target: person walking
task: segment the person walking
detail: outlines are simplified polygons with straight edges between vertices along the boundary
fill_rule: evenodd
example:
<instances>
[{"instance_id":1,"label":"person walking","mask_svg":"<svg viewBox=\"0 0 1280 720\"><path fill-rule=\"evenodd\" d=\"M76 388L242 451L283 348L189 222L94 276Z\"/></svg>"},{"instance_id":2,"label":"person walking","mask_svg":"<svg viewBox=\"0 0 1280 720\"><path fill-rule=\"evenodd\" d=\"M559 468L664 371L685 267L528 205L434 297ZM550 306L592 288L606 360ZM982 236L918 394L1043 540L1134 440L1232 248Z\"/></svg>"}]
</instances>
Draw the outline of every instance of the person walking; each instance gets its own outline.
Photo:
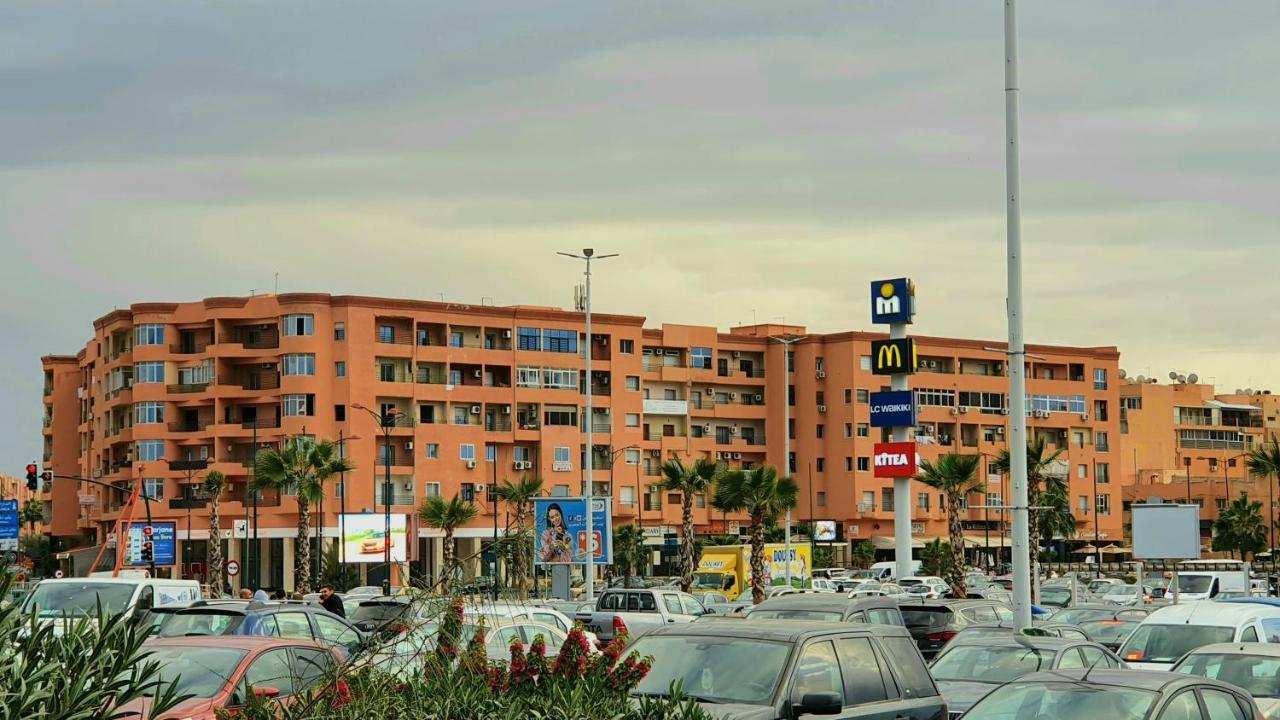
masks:
<instances>
[{"instance_id":1,"label":"person walking","mask_svg":"<svg viewBox=\"0 0 1280 720\"><path fill-rule=\"evenodd\" d=\"M340 617L345 618L345 609L342 599L336 595L331 585L326 585L321 588L320 592L321 606L326 610Z\"/></svg>"},{"instance_id":2,"label":"person walking","mask_svg":"<svg viewBox=\"0 0 1280 720\"><path fill-rule=\"evenodd\" d=\"M265 602L269 601L269 596L267 592L263 589L259 587L253 595L253 600L261 602Z\"/></svg>"},{"instance_id":3,"label":"person walking","mask_svg":"<svg viewBox=\"0 0 1280 720\"><path fill-rule=\"evenodd\" d=\"M246 600L252 600L254 596L253 591L248 588L242 588L239 593L239 598Z\"/></svg>"}]
</instances>

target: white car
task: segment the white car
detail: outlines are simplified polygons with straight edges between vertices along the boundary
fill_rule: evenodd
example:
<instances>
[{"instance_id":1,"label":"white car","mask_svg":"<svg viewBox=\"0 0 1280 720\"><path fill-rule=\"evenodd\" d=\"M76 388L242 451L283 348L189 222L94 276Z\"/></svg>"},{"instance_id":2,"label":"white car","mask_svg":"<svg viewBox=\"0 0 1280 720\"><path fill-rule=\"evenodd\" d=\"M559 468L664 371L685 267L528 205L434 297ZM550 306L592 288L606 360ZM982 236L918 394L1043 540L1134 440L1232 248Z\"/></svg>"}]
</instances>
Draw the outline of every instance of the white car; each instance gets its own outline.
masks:
<instances>
[{"instance_id":1,"label":"white car","mask_svg":"<svg viewBox=\"0 0 1280 720\"><path fill-rule=\"evenodd\" d=\"M833 593L838 592L838 584L832 579L814 578L811 582L811 588L817 592L828 593Z\"/></svg>"},{"instance_id":2,"label":"white car","mask_svg":"<svg viewBox=\"0 0 1280 720\"><path fill-rule=\"evenodd\" d=\"M946 582L939 577L935 576L915 576L904 578L897 583L909 592L911 587L922 585L929 587L934 594L930 598L939 598L948 596L950 589Z\"/></svg>"},{"instance_id":3,"label":"white car","mask_svg":"<svg viewBox=\"0 0 1280 720\"><path fill-rule=\"evenodd\" d=\"M1186 653L1202 646L1219 643L1266 643L1280 640L1280 608L1262 604L1244 603L1221 603L1210 601L1195 601L1163 607L1149 614L1125 640L1117 654L1134 670L1167 670Z\"/></svg>"},{"instance_id":4,"label":"white car","mask_svg":"<svg viewBox=\"0 0 1280 720\"><path fill-rule=\"evenodd\" d=\"M1107 590L1101 601L1107 604L1127 606L1136 606L1151 603L1152 587L1133 585L1123 584L1125 585L1111 585Z\"/></svg>"},{"instance_id":5,"label":"white car","mask_svg":"<svg viewBox=\"0 0 1280 720\"><path fill-rule=\"evenodd\" d=\"M479 606L469 606L464 609L464 618L473 618L483 616L508 621L523 621L542 624L558 629L567 635L574 627L575 621L554 608L542 606L530 606L498 603ZM593 651L596 649L599 641L595 634L586 630L582 631Z\"/></svg>"}]
</instances>

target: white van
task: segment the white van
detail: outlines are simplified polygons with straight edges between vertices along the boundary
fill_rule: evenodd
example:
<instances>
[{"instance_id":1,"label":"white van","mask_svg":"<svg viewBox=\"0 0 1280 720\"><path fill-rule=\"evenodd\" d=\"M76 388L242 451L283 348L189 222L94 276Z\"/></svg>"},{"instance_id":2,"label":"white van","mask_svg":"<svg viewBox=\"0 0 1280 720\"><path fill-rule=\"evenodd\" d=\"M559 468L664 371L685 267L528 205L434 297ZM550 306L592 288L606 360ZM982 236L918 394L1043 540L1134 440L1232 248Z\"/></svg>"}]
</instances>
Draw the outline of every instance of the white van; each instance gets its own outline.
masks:
<instances>
[{"instance_id":1,"label":"white van","mask_svg":"<svg viewBox=\"0 0 1280 720\"><path fill-rule=\"evenodd\" d=\"M860 578L877 580L881 582L886 582L896 580L896 571L897 567L895 561L876 562L867 570L857 573ZM917 559L911 562L911 576L919 575L923 563Z\"/></svg>"},{"instance_id":2,"label":"white van","mask_svg":"<svg viewBox=\"0 0 1280 720\"><path fill-rule=\"evenodd\" d=\"M1178 571L1175 579L1179 602L1186 600L1206 600L1215 598L1222 592L1238 593L1248 597L1250 593L1250 584L1242 569L1217 571L1213 570Z\"/></svg>"},{"instance_id":3,"label":"white van","mask_svg":"<svg viewBox=\"0 0 1280 720\"><path fill-rule=\"evenodd\" d=\"M1167 670L1186 652L1208 644L1232 642L1280 642L1280 607L1258 604L1200 601L1163 607L1148 615L1125 641L1117 654L1133 669L1150 670Z\"/></svg>"},{"instance_id":4,"label":"white van","mask_svg":"<svg viewBox=\"0 0 1280 720\"><path fill-rule=\"evenodd\" d=\"M93 576L86 578L66 578L41 580L24 599L22 609L24 613L38 612L42 618L58 619L79 617L96 613L99 603L108 614L125 613L137 618L154 606L195 601L202 598L200 584L193 580L172 580L133 576L113 577L109 576Z\"/></svg>"}]
</instances>

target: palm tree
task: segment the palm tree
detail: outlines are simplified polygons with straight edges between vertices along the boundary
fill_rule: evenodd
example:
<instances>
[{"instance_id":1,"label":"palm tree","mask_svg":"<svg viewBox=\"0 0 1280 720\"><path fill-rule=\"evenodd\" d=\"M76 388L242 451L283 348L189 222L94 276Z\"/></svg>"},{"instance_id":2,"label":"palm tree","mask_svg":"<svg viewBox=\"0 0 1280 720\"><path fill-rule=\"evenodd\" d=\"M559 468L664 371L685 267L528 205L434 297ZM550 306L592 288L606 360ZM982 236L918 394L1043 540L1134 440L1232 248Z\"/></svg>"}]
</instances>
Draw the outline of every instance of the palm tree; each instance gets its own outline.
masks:
<instances>
[{"instance_id":1,"label":"palm tree","mask_svg":"<svg viewBox=\"0 0 1280 720\"><path fill-rule=\"evenodd\" d=\"M1028 441L1026 449L1027 457L1027 504L1029 508L1038 506L1041 492L1051 489L1061 489L1064 495L1067 491L1065 475L1052 471L1064 449L1060 447L1047 455L1046 441L1044 436L1038 436ZM1038 510L1028 510L1030 559L1033 572L1038 554L1039 542ZM1007 475L1011 469L1011 454L1006 448L1001 450L997 458L991 465L991 471Z\"/></svg>"},{"instance_id":2,"label":"palm tree","mask_svg":"<svg viewBox=\"0 0 1280 720\"><path fill-rule=\"evenodd\" d=\"M1048 507L1053 509L1041 513L1039 517L1039 535L1047 540L1051 540L1056 537L1061 537L1065 540L1073 539L1077 534L1077 527L1075 518L1070 510L1070 500L1065 488L1054 487L1052 482L1051 487L1040 495L1039 503L1040 507Z\"/></svg>"},{"instance_id":3,"label":"palm tree","mask_svg":"<svg viewBox=\"0 0 1280 720\"><path fill-rule=\"evenodd\" d=\"M645 544L642 530L635 525L623 525L614 528L612 540L614 565L624 573L624 588L630 588L633 573L642 571L648 560L648 549Z\"/></svg>"},{"instance_id":4,"label":"palm tree","mask_svg":"<svg viewBox=\"0 0 1280 720\"><path fill-rule=\"evenodd\" d=\"M765 600L765 574L764 529L786 511L795 507L799 490L794 478L779 475L773 466L763 465L744 471L734 471L725 475L716 486L716 500L730 511L745 511L749 519L751 578L753 600L757 605Z\"/></svg>"},{"instance_id":5,"label":"palm tree","mask_svg":"<svg viewBox=\"0 0 1280 720\"><path fill-rule=\"evenodd\" d=\"M965 565L963 552L964 540L962 531L961 510L965 498L982 488L986 481L977 477L981 457L978 455L965 455L947 452L935 461L923 460L920 464L920 471L915 479L943 493L947 508L949 542L951 559L947 566L946 580L952 591L954 597L963 598L967 596L967 586L964 569Z\"/></svg>"},{"instance_id":6,"label":"palm tree","mask_svg":"<svg viewBox=\"0 0 1280 720\"><path fill-rule=\"evenodd\" d=\"M456 493L451 500L446 501L439 496L430 497L423 501L417 512L418 518L427 526L442 530L444 534L444 581L451 578L457 562L454 533L457 528L464 526L476 517L478 511L475 506L461 499Z\"/></svg>"},{"instance_id":7,"label":"palm tree","mask_svg":"<svg viewBox=\"0 0 1280 720\"><path fill-rule=\"evenodd\" d=\"M224 492L226 485L225 475L216 469L206 474L203 484L203 490L210 500L208 555L210 595L214 598L221 598L223 593L224 561L222 556L219 507L220 496Z\"/></svg>"},{"instance_id":8,"label":"palm tree","mask_svg":"<svg viewBox=\"0 0 1280 720\"><path fill-rule=\"evenodd\" d=\"M1249 451L1245 460L1245 464L1250 474L1264 478L1269 483L1280 481L1280 440L1273 434L1270 441L1262 443ZM1275 517L1273 508L1266 522L1268 546L1274 536Z\"/></svg>"},{"instance_id":9,"label":"palm tree","mask_svg":"<svg viewBox=\"0 0 1280 720\"><path fill-rule=\"evenodd\" d=\"M514 482L506 479L497 489L497 497L507 503L509 513L513 516L515 527L515 537L512 543L511 564L511 572L516 578L520 600L527 600L529 573L526 565L530 558L529 543L531 539L527 533L528 523L532 515L533 500L542 494L543 483L541 479L530 477L526 475Z\"/></svg>"},{"instance_id":10,"label":"palm tree","mask_svg":"<svg viewBox=\"0 0 1280 720\"><path fill-rule=\"evenodd\" d=\"M1238 551L1242 560L1247 559L1249 554L1256 554L1267 547L1267 533L1261 512L1262 504L1258 501L1251 501L1244 492L1234 500L1219 513L1219 517L1214 523L1214 536L1211 547L1216 552L1226 551L1234 554Z\"/></svg>"},{"instance_id":11,"label":"palm tree","mask_svg":"<svg viewBox=\"0 0 1280 720\"><path fill-rule=\"evenodd\" d=\"M924 574L945 577L950 575L954 566L954 558L951 544L939 538L933 538L922 547L920 552L921 570Z\"/></svg>"},{"instance_id":12,"label":"palm tree","mask_svg":"<svg viewBox=\"0 0 1280 720\"><path fill-rule=\"evenodd\" d=\"M653 484L665 491L682 493L682 517L683 533L680 558L681 586L683 592L689 592L692 587L696 563L693 512L694 499L696 495L708 493L725 472L725 465L701 457L687 467L678 457L665 462L661 469L663 480Z\"/></svg>"},{"instance_id":13,"label":"palm tree","mask_svg":"<svg viewBox=\"0 0 1280 720\"><path fill-rule=\"evenodd\" d=\"M282 450L270 448L260 450L255 459L255 477L251 489L273 488L283 492L295 492L298 506L298 533L295 542L295 591L303 593L311 592L310 531L310 507L324 495L324 483L336 473L354 471L354 466L348 459L339 456L334 442L325 440L317 441L301 437L292 437L287 440Z\"/></svg>"}]
</instances>

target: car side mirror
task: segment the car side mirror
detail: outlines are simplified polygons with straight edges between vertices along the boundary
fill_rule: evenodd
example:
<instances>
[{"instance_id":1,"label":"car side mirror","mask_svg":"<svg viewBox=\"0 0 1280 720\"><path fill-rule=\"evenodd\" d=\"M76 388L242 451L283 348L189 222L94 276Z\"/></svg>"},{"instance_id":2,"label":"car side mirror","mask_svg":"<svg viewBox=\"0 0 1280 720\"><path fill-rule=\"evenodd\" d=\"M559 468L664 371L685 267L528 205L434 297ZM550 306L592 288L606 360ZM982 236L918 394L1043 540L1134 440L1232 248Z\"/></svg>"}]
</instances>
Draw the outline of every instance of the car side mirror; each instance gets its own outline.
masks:
<instances>
[{"instance_id":1,"label":"car side mirror","mask_svg":"<svg viewBox=\"0 0 1280 720\"><path fill-rule=\"evenodd\" d=\"M280 693L279 689L272 687L255 687L252 691L254 696L259 700L269 700L279 697Z\"/></svg>"},{"instance_id":2,"label":"car side mirror","mask_svg":"<svg viewBox=\"0 0 1280 720\"><path fill-rule=\"evenodd\" d=\"M797 717L802 714L823 715L837 715L843 710L842 696L836 692L821 692L807 693L803 695L801 703L793 706L793 714Z\"/></svg>"}]
</instances>

